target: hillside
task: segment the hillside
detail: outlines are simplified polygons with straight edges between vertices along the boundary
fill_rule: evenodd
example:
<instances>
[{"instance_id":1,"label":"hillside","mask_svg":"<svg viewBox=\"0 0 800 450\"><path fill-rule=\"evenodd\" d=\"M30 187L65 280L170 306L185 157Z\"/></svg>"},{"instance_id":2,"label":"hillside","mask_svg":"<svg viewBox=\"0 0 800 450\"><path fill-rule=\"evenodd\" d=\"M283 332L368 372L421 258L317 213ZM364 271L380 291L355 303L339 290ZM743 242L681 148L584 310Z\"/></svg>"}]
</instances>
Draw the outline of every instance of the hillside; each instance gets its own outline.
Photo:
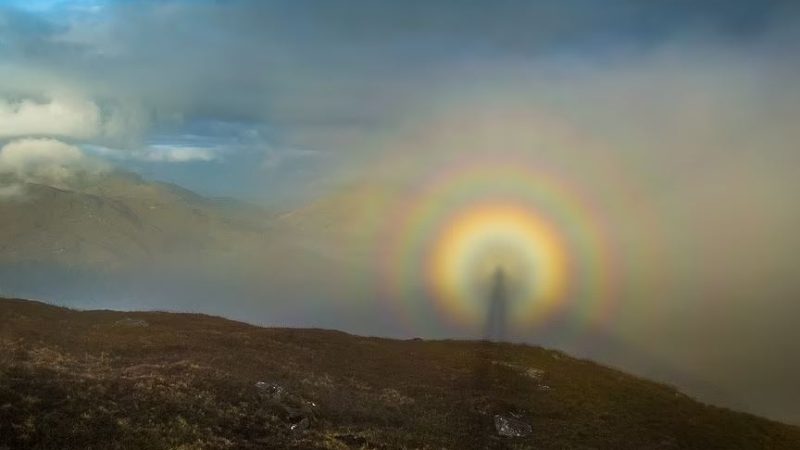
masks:
<instances>
[{"instance_id":1,"label":"hillside","mask_svg":"<svg viewBox=\"0 0 800 450\"><path fill-rule=\"evenodd\" d=\"M263 244L270 216L260 209L232 201L205 198L174 185L147 181L132 173L113 171L65 186L56 187L43 184L23 183L24 195L17 198L0 199L0 264L39 263L107 269L174 259L187 260L187 255L210 254L218 257Z\"/></svg>"},{"instance_id":2,"label":"hillside","mask_svg":"<svg viewBox=\"0 0 800 450\"><path fill-rule=\"evenodd\" d=\"M327 330L262 328L206 315L150 312L75 311L25 300L0 299L0 448L120 449L125 448L316 448L339 449L355 448L720 449L800 449L800 429L745 414L701 404L673 389L555 351L530 346L459 341L392 340L354 336Z\"/></svg>"}]
</instances>

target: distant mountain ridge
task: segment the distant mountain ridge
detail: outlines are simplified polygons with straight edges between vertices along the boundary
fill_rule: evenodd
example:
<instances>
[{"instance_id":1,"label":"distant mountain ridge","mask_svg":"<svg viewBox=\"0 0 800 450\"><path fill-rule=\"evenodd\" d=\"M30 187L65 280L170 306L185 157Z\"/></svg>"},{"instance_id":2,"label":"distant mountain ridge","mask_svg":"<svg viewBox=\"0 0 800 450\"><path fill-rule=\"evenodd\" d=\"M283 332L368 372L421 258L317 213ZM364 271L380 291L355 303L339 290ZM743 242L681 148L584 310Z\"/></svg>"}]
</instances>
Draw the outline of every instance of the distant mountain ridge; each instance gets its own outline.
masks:
<instances>
[{"instance_id":1,"label":"distant mountain ridge","mask_svg":"<svg viewBox=\"0 0 800 450\"><path fill-rule=\"evenodd\" d=\"M155 260L165 261L182 254L224 253L248 248L264 240L271 216L257 207L231 200L209 199L172 184L146 181L131 172L114 171L94 176L91 180L74 182L68 187L57 187L33 183L21 183L25 193L19 199L0 199L0 263L40 262L96 267L113 267L144 263Z\"/></svg>"},{"instance_id":2,"label":"distant mountain ridge","mask_svg":"<svg viewBox=\"0 0 800 450\"><path fill-rule=\"evenodd\" d=\"M28 264L32 263L103 269L128 267L156 262L160 263L228 259L242 262L256 260L278 246L285 255L287 246L298 252L334 260L346 256L365 256L369 240L386 218L385 206L392 190L367 184L347 187L341 191L279 214L236 199L206 197L174 184L146 180L134 173L115 170L109 172L73 177L68 184L58 186L0 178L0 184L21 189L22 195L0 197L0 265Z\"/></svg>"}]
</instances>

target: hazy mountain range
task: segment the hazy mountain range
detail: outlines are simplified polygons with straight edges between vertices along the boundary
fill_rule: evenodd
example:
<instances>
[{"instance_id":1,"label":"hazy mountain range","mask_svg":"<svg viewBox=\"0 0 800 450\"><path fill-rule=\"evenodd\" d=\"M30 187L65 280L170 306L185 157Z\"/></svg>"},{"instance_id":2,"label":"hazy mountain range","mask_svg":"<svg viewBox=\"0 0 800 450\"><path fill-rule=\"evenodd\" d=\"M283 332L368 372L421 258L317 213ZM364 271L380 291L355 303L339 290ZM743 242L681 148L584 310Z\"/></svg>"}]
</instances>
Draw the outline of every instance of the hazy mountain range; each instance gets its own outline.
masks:
<instances>
[{"instance_id":1,"label":"hazy mountain range","mask_svg":"<svg viewBox=\"0 0 800 450\"><path fill-rule=\"evenodd\" d=\"M315 318L330 322L310 324L334 326L339 318L326 313L337 310L335 299L348 295L347 279L353 275L350 262L361 257L362 197L346 193L288 211L274 211L230 198L207 198L172 184L148 181L132 173L117 170L98 173L77 174L64 183L38 183L5 177L0 184L15 187L14 195L0 196L0 293L37 298L70 306L186 310L202 310L263 323L306 324ZM309 317L298 306L301 299L304 305L318 305L322 312ZM358 311L347 320L362 322Z\"/></svg>"},{"instance_id":2,"label":"hazy mountain range","mask_svg":"<svg viewBox=\"0 0 800 450\"><path fill-rule=\"evenodd\" d=\"M0 263L31 262L109 268L170 261L178 255L212 253L218 257L228 254L241 252L264 241L271 218L264 210L230 199L209 199L171 184L145 181L137 175L127 172L115 171L58 187L27 182L19 183L24 190L15 198L0 200Z\"/></svg>"}]
</instances>

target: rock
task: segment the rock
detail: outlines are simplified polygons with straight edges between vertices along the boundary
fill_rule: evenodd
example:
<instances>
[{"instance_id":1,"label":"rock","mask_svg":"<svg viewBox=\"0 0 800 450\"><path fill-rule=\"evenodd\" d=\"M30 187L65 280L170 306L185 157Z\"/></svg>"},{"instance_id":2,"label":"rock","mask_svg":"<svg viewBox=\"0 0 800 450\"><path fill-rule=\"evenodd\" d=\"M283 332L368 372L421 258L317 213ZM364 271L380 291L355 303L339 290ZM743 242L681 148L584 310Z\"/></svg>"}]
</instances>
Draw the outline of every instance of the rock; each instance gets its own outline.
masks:
<instances>
[{"instance_id":1,"label":"rock","mask_svg":"<svg viewBox=\"0 0 800 450\"><path fill-rule=\"evenodd\" d=\"M497 434L503 437L523 437L529 435L532 431L531 425L521 420L518 416L512 415L502 415L498 414L494 416L494 422Z\"/></svg>"},{"instance_id":2,"label":"rock","mask_svg":"<svg viewBox=\"0 0 800 450\"><path fill-rule=\"evenodd\" d=\"M310 421L308 417L302 417L296 422L290 425L290 430L293 432L300 432L304 431L308 429L310 425Z\"/></svg>"}]
</instances>

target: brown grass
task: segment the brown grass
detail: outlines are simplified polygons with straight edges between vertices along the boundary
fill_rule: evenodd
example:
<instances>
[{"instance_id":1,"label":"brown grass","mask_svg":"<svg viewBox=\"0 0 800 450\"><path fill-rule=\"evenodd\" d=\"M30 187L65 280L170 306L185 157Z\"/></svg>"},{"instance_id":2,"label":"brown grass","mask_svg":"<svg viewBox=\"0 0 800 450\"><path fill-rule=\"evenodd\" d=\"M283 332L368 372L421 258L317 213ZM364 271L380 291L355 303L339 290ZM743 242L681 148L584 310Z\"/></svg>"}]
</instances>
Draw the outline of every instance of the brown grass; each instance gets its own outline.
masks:
<instances>
[{"instance_id":1,"label":"brown grass","mask_svg":"<svg viewBox=\"0 0 800 450\"><path fill-rule=\"evenodd\" d=\"M701 404L668 387L539 347L459 341L404 341L357 337L334 331L262 328L204 315L97 311L79 312L23 300L0 300L0 449L139 449L282 448L315 449L379 448L696 449L800 449L800 429L745 414ZM493 414L520 414L534 427L532 435L522 438L500 438L494 431ZM279 383L287 392L277 399L255 386L256 381ZM311 424L307 430L296 432L290 428L304 418Z\"/></svg>"}]
</instances>

